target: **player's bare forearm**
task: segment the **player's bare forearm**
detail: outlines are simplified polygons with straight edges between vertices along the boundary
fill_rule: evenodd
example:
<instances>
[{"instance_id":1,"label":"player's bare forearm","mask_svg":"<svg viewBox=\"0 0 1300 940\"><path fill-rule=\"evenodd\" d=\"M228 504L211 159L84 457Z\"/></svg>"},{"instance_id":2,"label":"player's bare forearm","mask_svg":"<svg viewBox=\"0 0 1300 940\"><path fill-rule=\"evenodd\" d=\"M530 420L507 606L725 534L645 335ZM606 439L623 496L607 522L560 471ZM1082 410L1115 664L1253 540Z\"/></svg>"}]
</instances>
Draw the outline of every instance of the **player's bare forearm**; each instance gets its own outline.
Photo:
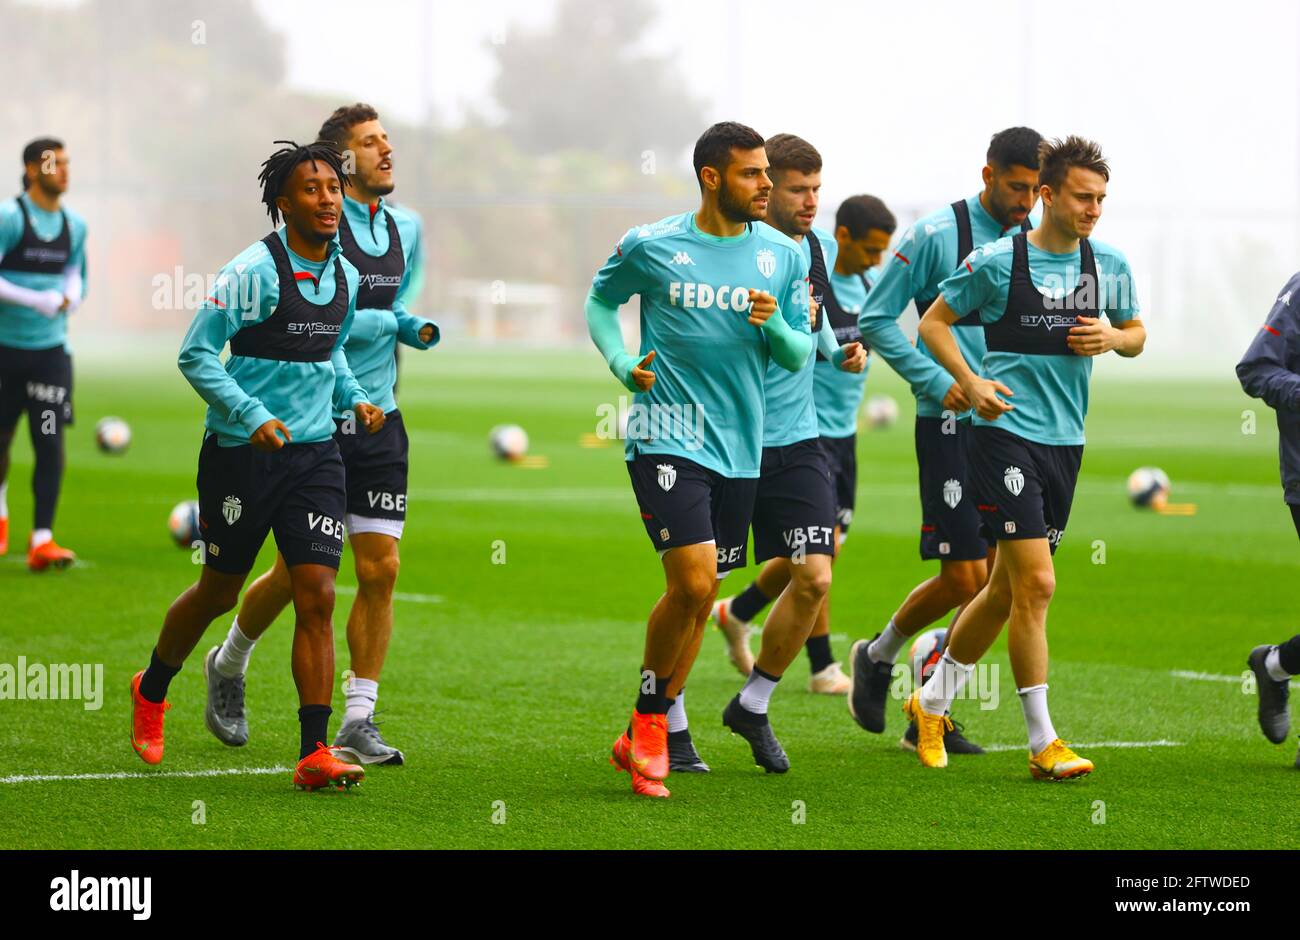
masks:
<instances>
[{"instance_id":1,"label":"player's bare forearm","mask_svg":"<svg viewBox=\"0 0 1300 940\"><path fill-rule=\"evenodd\" d=\"M1144 326L1140 320L1133 319L1122 323L1119 328L1120 335L1115 350L1118 355L1128 358L1136 357L1143 351L1147 334Z\"/></svg>"},{"instance_id":2,"label":"player's bare forearm","mask_svg":"<svg viewBox=\"0 0 1300 940\"><path fill-rule=\"evenodd\" d=\"M924 314L918 328L918 334L939 363L963 389L967 389L970 382L975 378L959 348L952 330L952 324L958 319L941 295Z\"/></svg>"}]
</instances>

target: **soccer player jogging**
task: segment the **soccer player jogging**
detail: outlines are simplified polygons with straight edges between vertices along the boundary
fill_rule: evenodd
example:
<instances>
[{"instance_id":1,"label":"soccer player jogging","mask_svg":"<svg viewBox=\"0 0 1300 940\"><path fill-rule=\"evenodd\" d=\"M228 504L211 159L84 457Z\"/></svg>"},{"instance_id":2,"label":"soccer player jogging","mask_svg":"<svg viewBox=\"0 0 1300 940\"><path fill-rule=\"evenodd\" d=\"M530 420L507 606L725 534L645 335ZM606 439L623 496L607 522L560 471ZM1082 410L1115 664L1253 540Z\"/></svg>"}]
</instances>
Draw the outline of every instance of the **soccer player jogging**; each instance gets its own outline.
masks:
<instances>
[{"instance_id":1,"label":"soccer player jogging","mask_svg":"<svg viewBox=\"0 0 1300 940\"><path fill-rule=\"evenodd\" d=\"M824 259L833 267L827 282L816 265L810 270L814 298L834 334L834 344L862 343L857 319L871 285L867 272L878 264L896 226L894 216L879 198L865 194L847 198L837 210L834 236L811 227ZM857 476L856 455L856 418L865 388L866 364L860 372L846 371L819 351L815 365L813 393L820 442L828 463L835 495L835 561L845 541L855 505ZM788 559L775 557L765 565L756 579L738 595L716 602L711 615L727 639L728 656L739 671L749 676L754 662L748 641L751 620L789 584L790 566ZM828 593L805 646L810 665L809 691L823 694L846 694L851 684L831 652ZM788 189L783 176L775 185L768 221L788 234L803 221L796 206L789 214L780 209L786 195L798 191L793 181ZM812 251L814 238L799 236Z\"/></svg>"},{"instance_id":2,"label":"soccer player jogging","mask_svg":"<svg viewBox=\"0 0 1300 940\"><path fill-rule=\"evenodd\" d=\"M269 530L288 566L296 617L291 666L299 695L300 749L294 785L311 789L354 784L365 775L361 767L341 761L325 745L334 675L332 616L335 578L343 545L345 500L344 471L330 416L331 407L351 409L372 434L384 426L383 409L369 403L342 353L355 313L359 272L342 256L337 235L344 177L340 153L331 142L302 146L286 143L262 165L263 201L274 224L283 216L285 225L243 251L220 272L214 292L199 310L182 345L178 364L185 377L208 404L197 478L204 563L198 582L181 594L169 609L148 668L131 678L132 746L146 763L159 764L163 757L163 728L167 688L212 621L232 609ZM224 366L218 356L229 341L231 354Z\"/></svg>"},{"instance_id":3,"label":"soccer player jogging","mask_svg":"<svg viewBox=\"0 0 1300 940\"><path fill-rule=\"evenodd\" d=\"M764 386L765 404L762 462L752 521L756 561L774 560L784 567L789 581L764 624L760 653L743 687L724 710L723 724L748 741L756 764L768 772L785 773L790 761L772 730L767 714L770 698L785 671L805 645L829 590L835 543L835 497L827 460L820 444L813 391L814 357L811 351L802 368L793 373L769 366ZM767 215L768 224L797 241L809 264L811 293L828 301L828 272L832 266L824 256L834 241L824 233L811 234L820 192L821 156L811 144L793 135L779 134L766 141L773 187ZM822 309L815 309L812 327L824 355L846 370L860 372L866 365L866 351L859 342L835 346L833 330Z\"/></svg>"},{"instance_id":4,"label":"soccer player jogging","mask_svg":"<svg viewBox=\"0 0 1300 940\"><path fill-rule=\"evenodd\" d=\"M896 322L911 301L921 317L938 295L940 282L955 271L971 250L1018 228L1026 231L1037 198L1039 133L1029 128L1013 126L992 136L987 152L981 192L921 218L906 231L867 299L859 324L868 344L909 383L916 398L915 440L922 514L920 542L921 559L939 561L939 573L914 587L878 635L854 644L850 653L853 686L848 701L850 712L861 727L874 734L885 731L885 706L895 660L908 639L967 603L987 581L991 545L984 540L968 474L966 455L971 422L970 405L953 375L940 363L922 337L913 346ZM968 319L955 337L967 366L977 370L985 352L984 332ZM946 745L953 753L980 754L983 749L965 738L959 725L947 731ZM917 729L909 724L899 745L914 749Z\"/></svg>"},{"instance_id":5,"label":"soccer player jogging","mask_svg":"<svg viewBox=\"0 0 1300 940\"><path fill-rule=\"evenodd\" d=\"M763 138L749 127L725 121L708 128L696 143L693 162L701 194L700 209L629 229L595 277L585 306L589 333L615 376L633 395L624 456L646 532L660 557L667 586L649 616L636 703L627 731L615 741L611 760L617 769L630 771L634 793L666 798L671 746L679 764L699 764L685 720L683 692L721 576L745 563L747 536L761 462L765 377L770 359L789 371L803 368L813 347L809 329L807 269L798 245L759 221L766 215L771 188ZM640 296L641 348L635 357L624 350L617 309L635 294Z\"/></svg>"},{"instance_id":6,"label":"soccer player jogging","mask_svg":"<svg viewBox=\"0 0 1300 940\"><path fill-rule=\"evenodd\" d=\"M945 767L944 731L950 722L945 713L973 669L1007 622L1010 660L1028 731L1030 772L1035 779L1060 780L1091 773L1093 762L1075 754L1056 733L1048 709L1046 617L1055 586L1053 556L1065 532L1082 457L1092 358L1112 350L1125 358L1140 355L1146 338L1125 254L1090 237L1102 212L1110 170L1098 144L1077 136L1043 143L1040 149L1041 226L1030 232L1003 238L976 251L941 285L939 297L921 319L920 335L975 409L969 452L970 473L987 539L996 540L997 550L988 582L959 614L932 678L904 703L904 713L918 725L917 753L924 767ZM987 351L978 375L967 363L951 328L964 315L977 315L986 335Z\"/></svg>"},{"instance_id":7,"label":"soccer player jogging","mask_svg":"<svg viewBox=\"0 0 1300 940\"><path fill-rule=\"evenodd\" d=\"M1284 286L1265 322L1235 370L1245 393L1262 400L1276 411L1284 500L1288 505L1297 530L1300 535L1300 274L1295 274ZM1255 647L1248 656L1248 664L1257 678L1259 726L1266 738L1276 744L1283 742L1289 733L1289 679L1300 673L1300 638L1299 634L1279 645L1267 644ZM1300 756L1298 752L1295 765L1300 768Z\"/></svg>"},{"instance_id":8,"label":"soccer player jogging","mask_svg":"<svg viewBox=\"0 0 1300 940\"><path fill-rule=\"evenodd\" d=\"M11 447L21 414L28 414L28 430L35 458L33 475L34 521L28 544L28 568L33 571L65 568L74 562L75 554L54 542L52 531L64 468L64 429L72 423L72 367L67 345L67 317L79 307L84 297L86 222L61 202L69 183L69 159L62 141L41 137L23 148L22 194L0 205L0 556L8 552L9 518L6 496Z\"/></svg>"},{"instance_id":9,"label":"soccer player jogging","mask_svg":"<svg viewBox=\"0 0 1300 940\"><path fill-rule=\"evenodd\" d=\"M346 528L359 586L346 624L351 674L346 689L346 712L333 744L359 763L403 764L403 752L385 742L374 720L379 680L392 633L393 594L399 566L398 546L406 514L409 445L404 423L394 397L397 343L427 350L438 342L439 332L434 322L411 315L399 298L420 258L420 228L416 218L385 203L384 198L394 190L392 148L375 109L361 103L338 108L323 124L318 137L336 144L353 165L338 231L343 257L360 271L355 318L343 350L353 374L385 414L384 427L374 434L359 433L354 418L338 406L334 409L335 438L342 456L347 486ZM293 586L283 554L278 554L273 567L252 583L223 644L210 650L204 664L208 688L207 727L226 744L240 747L249 739L244 703L244 678L253 646L293 598Z\"/></svg>"}]
</instances>

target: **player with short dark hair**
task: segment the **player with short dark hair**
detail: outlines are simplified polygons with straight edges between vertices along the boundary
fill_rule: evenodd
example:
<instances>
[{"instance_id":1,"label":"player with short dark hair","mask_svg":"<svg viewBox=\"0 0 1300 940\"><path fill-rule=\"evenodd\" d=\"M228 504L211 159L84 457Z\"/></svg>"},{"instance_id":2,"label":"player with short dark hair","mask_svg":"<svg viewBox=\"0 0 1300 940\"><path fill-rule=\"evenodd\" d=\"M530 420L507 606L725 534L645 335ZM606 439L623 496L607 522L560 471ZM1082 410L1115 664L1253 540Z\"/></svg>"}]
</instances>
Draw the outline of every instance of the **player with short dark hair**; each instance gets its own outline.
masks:
<instances>
[{"instance_id":1,"label":"player with short dark hair","mask_svg":"<svg viewBox=\"0 0 1300 940\"><path fill-rule=\"evenodd\" d=\"M339 407L334 410L335 438L344 461L347 489L346 528L357 574L357 592L346 624L350 660L345 714L333 744L361 763L402 764L403 753L386 742L374 720L380 676L392 632L394 589L399 567L398 547L406 516L409 441L395 397L397 343L428 350L440 340L436 323L410 314L399 298L419 262L421 231L417 218L384 202L394 189L392 148L375 109L362 103L338 108L322 125L319 136L339 146L350 169L338 229L342 256L360 271L355 315L344 351L354 375L385 414L384 427L374 434L359 434L352 415ZM241 747L249 737L244 705L244 678L253 646L294 597L291 578L283 556L278 553L273 568L252 582L223 644L210 650L204 664L208 687L207 727L225 744Z\"/></svg>"},{"instance_id":2,"label":"player with short dark hair","mask_svg":"<svg viewBox=\"0 0 1300 940\"><path fill-rule=\"evenodd\" d=\"M815 239L825 262L813 266L814 297L833 336L833 346L862 342L857 319L870 287L868 271L878 263L896 227L894 216L880 199L866 194L847 198L837 210L834 235L813 227L800 241L813 251ZM864 392L867 370L865 361L861 372L846 371L819 351L814 367L813 392L819 439L831 477L835 505L834 565L851 523L856 493L856 416ZM736 596L716 602L711 614L727 639L729 657L738 670L748 676L754 664L748 641L751 620L789 584L791 567L787 558L770 559L752 583ZM809 691L821 694L847 694L851 684L831 651L829 592L820 608L805 647L810 665ZM779 179L774 179L777 196L768 221L789 234L800 225L793 212L781 212L781 194L785 188ZM831 272L825 281L818 272L829 266Z\"/></svg>"},{"instance_id":3,"label":"player with short dark hair","mask_svg":"<svg viewBox=\"0 0 1300 940\"><path fill-rule=\"evenodd\" d=\"M1298 535L1300 531L1300 272L1284 285L1265 322L1236 367L1236 373L1244 391L1275 409L1279 435L1279 450L1284 500L1289 507ZM1257 679L1259 727L1267 739L1274 744L1284 742L1290 730L1289 683L1291 676L1300 675L1300 633L1278 645L1266 644L1255 647L1248 656L1248 664ZM1300 756L1298 752L1295 765L1300 768Z\"/></svg>"},{"instance_id":4,"label":"player with short dark hair","mask_svg":"<svg viewBox=\"0 0 1300 940\"><path fill-rule=\"evenodd\" d=\"M915 439L921 508L920 558L939 561L939 573L914 587L883 629L870 640L856 641L849 654L854 684L849 695L849 710L860 726L874 734L885 731L885 705L896 657L909 639L969 601L986 582L993 548L980 534L980 517L972 498L966 455L971 419L970 406L958 384L920 337L913 346L896 321L911 301L922 316L937 297L940 284L974 248L997 239L1016 227L1027 232L1037 196L1040 134L1028 127L1012 127L994 134L987 149L982 191L919 219L906 231L882 270L861 314L860 326L868 344L908 382L916 399ZM969 367L977 370L986 350L983 330L972 328L957 331L957 342ZM947 747L952 753L979 754L983 749L966 739L959 724L947 733ZM915 749L917 728L909 725L899 745Z\"/></svg>"},{"instance_id":5,"label":"player with short dark hair","mask_svg":"<svg viewBox=\"0 0 1300 940\"><path fill-rule=\"evenodd\" d=\"M1097 143L1074 136L1041 144L1043 217L1039 228L995 241L971 253L956 272L941 283L939 296L922 318L919 334L974 407L968 461L985 537L998 547L988 582L959 614L931 679L904 702L904 713L918 725L917 753L924 767L946 766L944 731L951 725L946 712L973 669L1007 623L1011 665L1028 732L1030 773L1036 779L1063 780L1092 772L1092 762L1074 753L1056 733L1048 709L1046 615L1055 587L1053 556L1065 533L1082 458L1092 357L1111 351L1129 359L1142 353L1146 337L1127 259L1118 249L1090 238L1102 213L1110 171ZM953 326L969 315L982 323L988 348L982 362L972 369L954 336Z\"/></svg>"},{"instance_id":6,"label":"player with short dark hair","mask_svg":"<svg viewBox=\"0 0 1300 940\"><path fill-rule=\"evenodd\" d=\"M64 429L73 422L72 364L67 341L67 319L84 300L86 222L61 202L69 184L69 159L62 141L42 136L23 147L22 195L0 205L0 556L8 552L9 518L6 496L11 447L20 417L25 413L35 460L33 473L34 517L28 544L28 568L35 571L65 568L75 562L75 553L56 544L52 532L64 468Z\"/></svg>"},{"instance_id":7,"label":"player with short dark hair","mask_svg":"<svg viewBox=\"0 0 1300 940\"><path fill-rule=\"evenodd\" d=\"M763 627L761 648L743 687L725 709L722 723L748 741L756 764L768 772L785 773L790 761L772 730L768 715L769 701L786 669L806 644L829 591L835 544L835 495L827 459L818 437L818 417L814 397L814 352L818 352L835 367L858 373L866 366L866 352L859 341L837 344L826 309L839 311L828 283L837 245L830 234L813 228L819 201L822 161L815 147L793 134L777 134L766 141L772 190L765 222L798 245L809 272L814 321L809 326L819 343L795 372L770 364L765 378L761 469L752 520L756 560L777 567L785 582ZM725 613L714 608L715 619L725 623Z\"/></svg>"},{"instance_id":8,"label":"player with short dark hair","mask_svg":"<svg viewBox=\"0 0 1300 940\"><path fill-rule=\"evenodd\" d=\"M662 782L670 771L669 709L681 697L721 576L745 564L748 531L761 462L765 375L771 359L787 371L802 368L810 353L807 272L799 247L779 232L758 223L767 212L771 188L762 136L744 125L728 122L709 127L696 144L694 162L702 197L699 209L628 229L594 279L585 307L589 333L615 377L634 395L628 422L625 459L646 532L661 559L667 588L650 614L637 686L639 695L627 729L614 743L611 760L618 769L631 771L634 792L656 798L670 795ZM625 351L617 310L634 295L640 295L641 347L637 357ZM695 752L684 726L673 743Z\"/></svg>"},{"instance_id":9,"label":"player with short dark hair","mask_svg":"<svg viewBox=\"0 0 1300 940\"><path fill-rule=\"evenodd\" d=\"M359 275L341 253L338 237L344 175L339 151L328 141L305 145L284 143L264 164L260 176L263 200L273 224L283 217L285 225L249 247L222 269L213 293L198 311L182 345L178 363L183 374L208 405L197 478L204 563L198 582L177 598L168 611L148 668L131 678L132 746L145 763L158 764L163 758L163 722L167 688L212 621L233 608L268 532L272 532L290 575L295 613L292 665L299 696L300 750L293 783L304 788L351 785L365 776L361 767L342 762L325 746L334 676L332 616L335 578L343 548L346 495L343 464L333 434L331 408L352 410L371 434L383 428L384 412L369 402L342 352L354 318ZM219 355L228 341L231 355L223 365Z\"/></svg>"}]
</instances>

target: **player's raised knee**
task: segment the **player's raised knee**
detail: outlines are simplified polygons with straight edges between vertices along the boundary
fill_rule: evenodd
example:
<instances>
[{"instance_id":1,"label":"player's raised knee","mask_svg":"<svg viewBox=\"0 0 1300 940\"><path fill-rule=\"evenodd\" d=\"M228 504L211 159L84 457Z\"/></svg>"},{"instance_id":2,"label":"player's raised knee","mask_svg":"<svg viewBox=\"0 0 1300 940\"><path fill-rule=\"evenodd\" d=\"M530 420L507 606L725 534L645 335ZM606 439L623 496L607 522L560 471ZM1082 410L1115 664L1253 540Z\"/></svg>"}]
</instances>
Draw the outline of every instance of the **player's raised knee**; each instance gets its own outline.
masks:
<instances>
[{"instance_id":1,"label":"player's raised knee","mask_svg":"<svg viewBox=\"0 0 1300 940\"><path fill-rule=\"evenodd\" d=\"M239 604L239 586L234 586L209 584L205 585L201 583L200 588L205 606L215 616L220 616L234 609Z\"/></svg>"},{"instance_id":2,"label":"player's raised knee","mask_svg":"<svg viewBox=\"0 0 1300 940\"><path fill-rule=\"evenodd\" d=\"M399 572L400 564L399 555L395 551L390 554L364 557L358 556L356 562L356 573L359 590L369 593L390 594L394 588Z\"/></svg>"},{"instance_id":3,"label":"player's raised knee","mask_svg":"<svg viewBox=\"0 0 1300 940\"><path fill-rule=\"evenodd\" d=\"M703 567L697 567L676 575L667 585L667 593L671 599L692 610L696 610L710 600L716 583L716 573Z\"/></svg>"},{"instance_id":4,"label":"player's raised knee","mask_svg":"<svg viewBox=\"0 0 1300 940\"><path fill-rule=\"evenodd\" d=\"M815 556L827 559L825 564L792 565L792 582L797 590L811 598L818 598L823 597L829 592L832 581L832 573L829 561L830 556Z\"/></svg>"},{"instance_id":5,"label":"player's raised knee","mask_svg":"<svg viewBox=\"0 0 1300 940\"><path fill-rule=\"evenodd\" d=\"M1015 602L1037 606L1045 606L1051 599L1054 593L1056 582L1054 573L1051 569L1027 572L1016 578L1013 588L1013 594Z\"/></svg>"},{"instance_id":6,"label":"player's raised knee","mask_svg":"<svg viewBox=\"0 0 1300 940\"><path fill-rule=\"evenodd\" d=\"M953 606L958 606L970 602L983 586L984 579L980 575L974 564L954 564L942 566L940 578L954 602Z\"/></svg>"}]
</instances>

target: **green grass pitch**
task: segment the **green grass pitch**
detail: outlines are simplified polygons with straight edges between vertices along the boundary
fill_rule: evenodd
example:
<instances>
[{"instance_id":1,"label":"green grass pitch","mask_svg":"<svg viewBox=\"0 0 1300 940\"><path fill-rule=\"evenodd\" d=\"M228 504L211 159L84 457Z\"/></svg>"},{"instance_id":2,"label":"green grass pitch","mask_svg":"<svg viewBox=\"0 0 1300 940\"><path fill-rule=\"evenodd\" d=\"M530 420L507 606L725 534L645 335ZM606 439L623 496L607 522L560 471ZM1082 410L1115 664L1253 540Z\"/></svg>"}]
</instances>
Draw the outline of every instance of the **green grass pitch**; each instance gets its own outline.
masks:
<instances>
[{"instance_id":1,"label":"green grass pitch","mask_svg":"<svg viewBox=\"0 0 1300 940\"><path fill-rule=\"evenodd\" d=\"M145 665L167 604L197 576L189 554L169 544L165 520L173 503L192 497L202 406L164 356L143 376L119 364L82 364L58 536L87 562L63 574L29 575L21 559L30 520L30 448L20 437L9 488L14 548L0 563L0 662L103 663L104 706L87 711L79 701L0 701L0 848L344 847L1259 848L1300 848L1300 826L1284 811L1300 794L1293 741L1274 748L1260 736L1241 678L1247 650L1295 631L1297 538L1280 496L1272 413L1223 381L1139 381L1141 360L1096 375L1083 472L1066 538L1057 556L1058 590L1050 615L1052 710L1059 732L1098 764L1091 778L1060 784L1033 783L1026 770L1023 726L1002 638L986 660L1001 667L996 710L960 701L954 711L974 740L1006 748L928 772L896 744L904 725L894 703L885 735L867 735L850 720L844 701L806 693L807 659L799 657L773 699L772 721L794 764L787 776L767 776L753 766L746 744L723 730L719 713L740 682L711 630L688 686L693 735L713 774L672 776L670 801L639 800L607 763L608 750L633 704L645 616L663 586L660 569L638 517L618 448L582 448L600 405L620 392L594 353L466 352L449 348L405 359L400 398L412 438L411 500L392 646L379 698L387 737L407 752L405 768L373 768L357 792L301 794L285 769L297 754L296 698L288 665L292 615L283 617L255 652L247 684L252 737L244 749L225 748L204 730L201 655L225 633L229 618L217 622L172 686L165 763L147 768L128 746L127 678ZM934 570L918 560L911 396L887 367L874 365L867 392L894 394L903 412L893 429L859 436L860 505L832 588L834 651L843 660L853 639L874 634L913 585ZM1174 500L1199 503L1195 517L1159 517L1128 506L1123 481L1134 467L1161 465L1175 481ZM508 466L487 455L486 431L501 421L524 425L547 468ZM127 455L112 458L94 450L93 423L107 413L126 417L136 437ZM347 663L343 630L354 581L345 552L335 623L341 670ZM1258 434L1242 433L1245 408L1257 410ZM731 574L723 593L739 591L753 571ZM107 779L15 780L124 773Z\"/></svg>"}]
</instances>

